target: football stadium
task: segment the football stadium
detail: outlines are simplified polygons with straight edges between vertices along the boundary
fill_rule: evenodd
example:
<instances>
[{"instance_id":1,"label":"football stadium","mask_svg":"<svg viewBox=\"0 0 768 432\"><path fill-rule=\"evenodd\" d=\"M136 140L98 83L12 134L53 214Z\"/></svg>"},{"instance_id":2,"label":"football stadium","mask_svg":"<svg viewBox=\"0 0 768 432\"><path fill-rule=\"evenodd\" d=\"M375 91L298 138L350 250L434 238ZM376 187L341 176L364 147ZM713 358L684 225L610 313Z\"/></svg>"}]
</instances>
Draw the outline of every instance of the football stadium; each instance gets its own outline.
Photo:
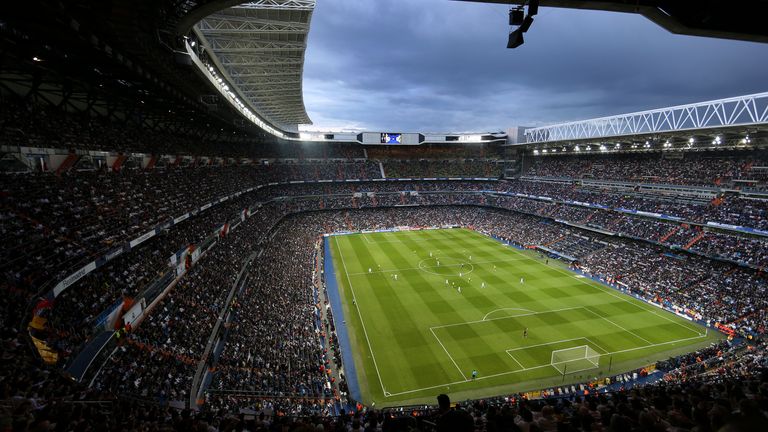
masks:
<instances>
[{"instance_id":1,"label":"football stadium","mask_svg":"<svg viewBox=\"0 0 768 432\"><path fill-rule=\"evenodd\" d=\"M0 5L0 133L2 316L0 431L521 431L768 431L768 78L768 2L746 1L352 0L30 0Z\"/></svg>"}]
</instances>

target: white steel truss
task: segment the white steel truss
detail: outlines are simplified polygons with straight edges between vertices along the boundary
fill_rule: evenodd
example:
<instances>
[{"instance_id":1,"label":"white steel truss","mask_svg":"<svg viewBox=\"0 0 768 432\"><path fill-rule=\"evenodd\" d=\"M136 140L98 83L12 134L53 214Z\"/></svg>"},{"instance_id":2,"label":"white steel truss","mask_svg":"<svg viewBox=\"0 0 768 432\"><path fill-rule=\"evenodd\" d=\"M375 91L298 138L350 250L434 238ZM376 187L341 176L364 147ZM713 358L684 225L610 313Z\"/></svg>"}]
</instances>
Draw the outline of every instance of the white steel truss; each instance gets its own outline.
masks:
<instances>
[{"instance_id":1,"label":"white steel truss","mask_svg":"<svg viewBox=\"0 0 768 432\"><path fill-rule=\"evenodd\" d=\"M240 4L238 8L274 9L299 10L313 10L315 6L316 0L258 0Z\"/></svg>"},{"instance_id":2,"label":"white steel truss","mask_svg":"<svg viewBox=\"0 0 768 432\"><path fill-rule=\"evenodd\" d=\"M209 16L198 24L198 28L206 33L219 35L253 33L259 34L270 33L307 33L309 29L309 24L300 22L279 22L266 19L252 19L236 17L230 17L226 19L221 19L215 16Z\"/></svg>"},{"instance_id":3,"label":"white steel truss","mask_svg":"<svg viewBox=\"0 0 768 432\"><path fill-rule=\"evenodd\" d=\"M529 129L525 133L526 143L543 143L592 139L714 128L722 127L755 125L768 123L768 92L665 108L559 124Z\"/></svg>"},{"instance_id":4,"label":"white steel truss","mask_svg":"<svg viewBox=\"0 0 768 432\"><path fill-rule=\"evenodd\" d=\"M260 69L263 75L263 70L275 66L299 67L303 66L303 59L299 57L263 56L251 54L223 54L219 56L219 60L223 65L241 66L250 70ZM260 62L254 66L254 61Z\"/></svg>"},{"instance_id":5,"label":"white steel truss","mask_svg":"<svg viewBox=\"0 0 768 432\"><path fill-rule=\"evenodd\" d=\"M211 62L226 80L233 91L266 120L284 129L295 129L297 124L312 124L304 108L302 82L304 56L309 25L316 0L260 0L246 3L217 12L205 18L195 25L194 31Z\"/></svg>"}]
</instances>

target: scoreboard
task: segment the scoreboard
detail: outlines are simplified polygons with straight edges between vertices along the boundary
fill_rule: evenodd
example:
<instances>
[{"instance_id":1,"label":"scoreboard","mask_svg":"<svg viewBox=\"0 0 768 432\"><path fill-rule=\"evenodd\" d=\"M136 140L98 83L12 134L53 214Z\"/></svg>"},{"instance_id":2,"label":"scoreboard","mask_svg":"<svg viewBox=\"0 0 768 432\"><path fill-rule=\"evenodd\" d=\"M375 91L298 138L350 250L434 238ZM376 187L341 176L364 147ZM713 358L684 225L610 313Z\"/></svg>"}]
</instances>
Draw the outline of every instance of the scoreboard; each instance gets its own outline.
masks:
<instances>
[{"instance_id":1,"label":"scoreboard","mask_svg":"<svg viewBox=\"0 0 768 432\"><path fill-rule=\"evenodd\" d=\"M291 139L309 142L322 142L326 141L343 142L354 142L366 145L399 146L413 146L423 144L455 143L460 144L499 142L506 143L507 134L503 132L476 134L405 133L396 132L301 132Z\"/></svg>"},{"instance_id":2,"label":"scoreboard","mask_svg":"<svg viewBox=\"0 0 768 432\"><path fill-rule=\"evenodd\" d=\"M418 133L378 132L364 132L358 135L358 139L362 144L377 145L419 145L424 140L424 136Z\"/></svg>"}]
</instances>

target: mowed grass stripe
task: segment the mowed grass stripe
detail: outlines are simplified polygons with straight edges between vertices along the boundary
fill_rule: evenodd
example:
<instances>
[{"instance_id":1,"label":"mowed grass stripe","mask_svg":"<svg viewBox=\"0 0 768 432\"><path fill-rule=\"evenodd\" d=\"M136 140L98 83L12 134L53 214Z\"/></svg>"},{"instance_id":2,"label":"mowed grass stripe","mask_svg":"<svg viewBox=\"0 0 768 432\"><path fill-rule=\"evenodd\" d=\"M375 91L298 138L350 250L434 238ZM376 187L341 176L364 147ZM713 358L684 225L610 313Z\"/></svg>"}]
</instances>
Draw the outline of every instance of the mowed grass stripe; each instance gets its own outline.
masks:
<instances>
[{"instance_id":1,"label":"mowed grass stripe","mask_svg":"<svg viewBox=\"0 0 768 432\"><path fill-rule=\"evenodd\" d=\"M484 272L490 275L489 280L485 287L491 287L493 291L506 297L506 301L511 301L517 304L524 304L526 308L540 310L547 307L533 298L519 284L519 278L528 275L529 280L534 266L523 260L505 262L500 258L498 263L477 263L477 249L473 252L471 251L463 258L477 270L462 278L462 287L479 287L483 277L484 269L496 267L497 272ZM477 291L469 291L470 301L474 300L479 311L486 313L496 308L499 303L499 299L485 293L478 293L481 300L472 295ZM499 250L495 242L489 245L486 238L482 238L483 242L475 241L478 245L489 252L482 255L490 260L494 258L499 258L503 255L510 259L517 258L515 253L510 254L511 250ZM447 249L451 247L450 243L442 242L437 242L438 248ZM498 272L499 268L501 268L500 277L493 274ZM459 244L466 246L468 242L459 242ZM467 259L471 254L472 260ZM456 278L455 283L460 278Z\"/></svg>"},{"instance_id":2,"label":"mowed grass stripe","mask_svg":"<svg viewBox=\"0 0 768 432\"><path fill-rule=\"evenodd\" d=\"M411 310L419 310L418 315L412 315L407 322L398 323L401 327L408 328L408 334L419 333L428 330L428 323L441 321L445 315L454 316L461 315L461 312L454 307L455 303L450 296L458 294L441 290L437 290L434 281L430 281L421 273L409 274L407 281L400 274L388 275L387 279L408 301ZM396 337L392 342L406 358L419 358L420 352L413 352L413 342L407 337ZM466 377L449 353L445 353L450 365L445 361L439 361L446 375L454 377L451 381ZM408 254L408 249L404 244L397 247L390 243L376 244L377 249L386 256ZM431 374L424 374L425 370L421 370L422 365L418 364L415 369L417 381ZM430 361L423 365L427 372L432 366ZM431 330L426 338L433 336ZM394 280L394 275L398 275L398 280Z\"/></svg>"},{"instance_id":3,"label":"mowed grass stripe","mask_svg":"<svg viewBox=\"0 0 768 432\"><path fill-rule=\"evenodd\" d=\"M365 311L363 319L372 324L368 326L374 355L379 363L394 364L399 359L413 357L414 359L434 357L431 347L432 345L419 325L414 321L410 312L403 301L406 293L397 293L399 288L381 273L357 276L352 282L358 293L358 305ZM388 368L380 371L386 389L391 392L390 388L398 388L420 382L420 378L417 374L420 368L418 361L414 360L411 368L396 369ZM357 238L351 237L349 243L357 258L372 267L379 259L386 260L388 265L397 264L399 254L385 255L375 251L384 243L365 245ZM398 339L400 343L390 343Z\"/></svg>"},{"instance_id":4,"label":"mowed grass stripe","mask_svg":"<svg viewBox=\"0 0 768 432\"><path fill-rule=\"evenodd\" d=\"M362 338L352 338L364 363L365 402L376 402L377 406L429 401L440 391L460 392L458 397L480 397L524 389L541 388L561 373L548 365L553 349L588 345L597 351L614 353L600 357L599 368L571 376L565 381L608 373L608 365L620 365L626 370L666 357L666 353L699 347L718 338L716 334L700 337L701 330L679 318L570 273L532 258L530 253L516 250L469 230L452 229L380 233L343 236L336 246L343 248L351 281L387 394L382 393L367 347ZM419 263L430 258L443 257L443 266L419 269ZM458 268L444 263L471 263L474 270L459 277ZM464 382L473 368L480 372L477 380ZM353 333L360 333L357 320L352 319L349 324ZM522 330L527 327L530 335L523 339ZM583 362L572 367L577 370L589 362ZM336 274L340 282L348 275ZM351 299L344 299L349 309Z\"/></svg>"},{"instance_id":5,"label":"mowed grass stripe","mask_svg":"<svg viewBox=\"0 0 768 432\"><path fill-rule=\"evenodd\" d=\"M446 317L451 318L473 316L477 312L462 302L463 296L459 293L448 287L441 281L442 277L426 273L409 274L407 282L399 276L399 281L394 283L409 284L419 298L411 298L411 305L422 304L418 309L421 313L418 319L420 328L412 329L416 331L422 330L431 323L443 322ZM439 362L447 374L454 374L456 380L461 378L465 379L469 371L462 371L461 367L451 355L451 353L445 353L452 366L446 368L446 361ZM401 253L390 243L379 247L384 254ZM405 238L402 246L406 249L405 254L412 253L417 249L407 249L414 247L415 243ZM474 338L480 338L480 335L475 333Z\"/></svg>"}]
</instances>

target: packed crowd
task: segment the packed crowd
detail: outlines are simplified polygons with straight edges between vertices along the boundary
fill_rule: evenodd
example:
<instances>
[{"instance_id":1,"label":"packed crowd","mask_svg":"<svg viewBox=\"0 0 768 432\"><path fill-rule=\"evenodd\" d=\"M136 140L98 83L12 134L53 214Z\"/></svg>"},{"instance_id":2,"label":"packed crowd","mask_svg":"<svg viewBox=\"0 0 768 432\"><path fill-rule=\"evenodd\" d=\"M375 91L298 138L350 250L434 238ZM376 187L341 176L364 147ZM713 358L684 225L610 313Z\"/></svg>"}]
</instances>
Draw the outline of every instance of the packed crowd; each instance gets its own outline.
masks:
<instances>
[{"instance_id":1,"label":"packed crowd","mask_svg":"<svg viewBox=\"0 0 768 432\"><path fill-rule=\"evenodd\" d=\"M598 190L593 188L583 188L569 183L538 181L513 181L504 183L499 189L507 192L547 197L557 200L566 200L590 203L609 207L663 214L681 218L687 221L705 223L709 221L761 229L768 229L768 201L737 196L727 196L711 201L694 200L678 195L646 194L620 189L609 189L605 187Z\"/></svg>"},{"instance_id":2,"label":"packed crowd","mask_svg":"<svg viewBox=\"0 0 768 432\"><path fill-rule=\"evenodd\" d=\"M502 177L504 165L502 162L494 160L482 160L462 159L460 160L444 160L437 162L433 160L390 160L383 163L385 173L388 178L423 178L446 177L475 177L498 178Z\"/></svg>"},{"instance_id":3,"label":"packed crowd","mask_svg":"<svg viewBox=\"0 0 768 432\"><path fill-rule=\"evenodd\" d=\"M6 246L2 252L2 273L11 283L37 290L42 284L60 280L66 273L98 257L111 249L179 216L195 211L204 205L252 187L274 181L362 178L376 178L381 176L377 165L364 162L322 163L217 167L159 170L124 170L116 174L102 170L66 173L60 176L49 173L14 175L2 175L3 208L0 214L0 227Z\"/></svg>"},{"instance_id":4,"label":"packed crowd","mask_svg":"<svg viewBox=\"0 0 768 432\"><path fill-rule=\"evenodd\" d=\"M237 229L219 239L214 245L203 251L200 259L156 306L135 331L130 334L99 375L94 384L96 389L117 394L131 394L162 401L188 399L195 368L200 361L205 361L204 352L214 326L225 304L226 298L247 258L278 218L277 209L264 207L258 214L239 225Z\"/></svg>"},{"instance_id":5,"label":"packed crowd","mask_svg":"<svg viewBox=\"0 0 768 432\"><path fill-rule=\"evenodd\" d=\"M719 231L714 228L656 219L612 210L591 208L575 205L561 204L545 200L536 200L512 196L493 196L488 199L490 205L591 227L640 239L676 247L725 260L751 265L758 268L768 265L768 241L763 237L729 231Z\"/></svg>"},{"instance_id":6,"label":"packed crowd","mask_svg":"<svg viewBox=\"0 0 768 432\"><path fill-rule=\"evenodd\" d=\"M693 153L676 153L671 155L666 153L594 155L536 157L525 174L536 177L555 177L559 178L615 180L650 183L675 184L697 186L713 186L738 185L734 180L741 180L742 185L758 188L765 187L763 171L758 169L752 170L753 167L765 166L768 158L764 153L750 152L749 156L737 152L723 152L716 156ZM746 180L756 180L753 184L743 182Z\"/></svg>"},{"instance_id":7,"label":"packed crowd","mask_svg":"<svg viewBox=\"0 0 768 432\"><path fill-rule=\"evenodd\" d=\"M581 266L584 271L606 280L611 280L645 298L669 305L675 305L694 318L700 319L712 325L716 323L726 324L735 330L750 332L762 332L765 328L765 312L768 307L768 280L758 272L690 255L677 255L642 243L626 242L611 242L610 247L601 253L584 257L581 261Z\"/></svg>"},{"instance_id":8,"label":"packed crowd","mask_svg":"<svg viewBox=\"0 0 768 432\"><path fill-rule=\"evenodd\" d=\"M392 160L423 160L427 159L439 161L451 159L501 159L503 155L503 148L495 144L463 144L460 142L454 142L442 144L424 144L417 146L394 146L390 145L372 146L367 147L368 158L381 161Z\"/></svg>"},{"instance_id":9,"label":"packed crowd","mask_svg":"<svg viewBox=\"0 0 768 432\"><path fill-rule=\"evenodd\" d=\"M201 139L195 130L189 135L146 129L139 125L127 125L93 117L82 117L51 107L0 95L0 141L6 145L44 148L116 151L125 153L142 152L149 154L191 154L196 155L258 158L323 159L360 159L366 157L363 147L359 145L328 143L317 145L313 143L287 142L271 144L236 134L209 139ZM200 124L200 128L211 128Z\"/></svg>"},{"instance_id":10,"label":"packed crowd","mask_svg":"<svg viewBox=\"0 0 768 432\"><path fill-rule=\"evenodd\" d=\"M205 238L211 235L224 224L236 219L243 210L253 202L253 194L245 194L216 206L164 231L127 253L123 253L95 271L88 274L76 282L56 298L53 308L45 315L48 319L48 327L52 330L46 339L51 345L65 357L77 349L93 333L96 319L116 304L120 305L126 299L133 299L157 279L166 273L174 271L169 266L169 257L190 245L200 245Z\"/></svg>"},{"instance_id":11,"label":"packed crowd","mask_svg":"<svg viewBox=\"0 0 768 432\"><path fill-rule=\"evenodd\" d=\"M312 285L314 243L318 240L313 231L304 229L298 224L305 224L305 218L295 216L282 223L276 233L263 247L263 253L254 262L254 271L249 274L244 289L232 305L236 317L228 332L227 339L219 360L211 387L210 403L222 407L229 407L236 401L252 395L251 402L258 401L256 407L264 409L263 397L287 409L290 404L292 413L329 413L327 406L334 404L332 388L325 374L327 364L320 340L320 328L316 322L318 300ZM219 394L216 390L226 391Z\"/></svg>"}]
</instances>

